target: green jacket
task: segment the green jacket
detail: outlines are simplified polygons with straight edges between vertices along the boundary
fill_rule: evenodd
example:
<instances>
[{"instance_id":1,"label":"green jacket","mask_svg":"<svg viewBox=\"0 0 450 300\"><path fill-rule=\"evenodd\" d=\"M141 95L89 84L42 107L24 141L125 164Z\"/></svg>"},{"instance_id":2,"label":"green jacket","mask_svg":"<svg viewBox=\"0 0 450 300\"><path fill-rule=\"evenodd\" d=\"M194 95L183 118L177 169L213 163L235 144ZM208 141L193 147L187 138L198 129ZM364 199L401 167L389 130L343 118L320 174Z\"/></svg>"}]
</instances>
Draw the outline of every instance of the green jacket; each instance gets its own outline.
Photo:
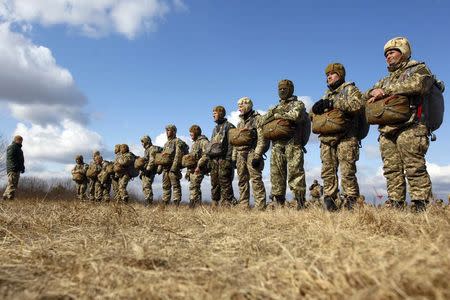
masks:
<instances>
[{"instance_id":1,"label":"green jacket","mask_svg":"<svg viewBox=\"0 0 450 300\"><path fill-rule=\"evenodd\" d=\"M7 172L22 172L22 174L25 170L24 162L24 158L22 149L20 148L23 146L14 142L7 148Z\"/></svg>"}]
</instances>

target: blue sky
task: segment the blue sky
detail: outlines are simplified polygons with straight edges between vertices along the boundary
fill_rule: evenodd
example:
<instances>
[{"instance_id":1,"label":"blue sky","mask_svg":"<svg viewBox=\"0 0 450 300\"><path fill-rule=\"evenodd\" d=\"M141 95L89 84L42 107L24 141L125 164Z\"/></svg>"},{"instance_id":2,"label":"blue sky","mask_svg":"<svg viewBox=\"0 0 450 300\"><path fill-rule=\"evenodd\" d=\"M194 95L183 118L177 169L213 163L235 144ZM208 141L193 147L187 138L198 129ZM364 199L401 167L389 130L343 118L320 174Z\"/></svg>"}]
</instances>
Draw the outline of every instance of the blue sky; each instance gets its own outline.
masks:
<instances>
[{"instance_id":1,"label":"blue sky","mask_svg":"<svg viewBox=\"0 0 450 300\"><path fill-rule=\"evenodd\" d=\"M188 127L197 122L209 136L213 126L210 109L217 104L224 105L230 113L236 110L236 100L243 96L251 96L257 109L265 110L277 102L276 84L279 79L288 78L294 81L297 95L309 97L313 101L319 100L326 88L323 70L328 63L336 61L343 63L347 70L347 80L352 81L364 92L387 73L383 55L383 44L394 36L406 36L411 42L413 59L425 61L434 73L445 82L449 82L449 25L450 5L447 1L287 1L178 1L156 1L138 0L144 9L151 6L160 12L142 17L130 31L128 25L136 15L123 13L115 26L93 21L92 17L75 19L66 15L51 16L53 12L38 1L29 9L36 10L36 15L21 12L19 4L24 0L1 0L0 13L11 32L28 40L28 46L41 46L49 49L55 65L71 73L74 82L72 87L83 93L86 103L72 104L74 113L65 112L96 139L95 147L99 146L111 149L115 143L138 144L140 135L148 134L154 139L163 132L165 124L174 123L179 127L179 135L188 136ZM29 102L0 93L0 126L2 134L9 138L22 123L27 133L36 132L44 137L34 143L45 143L49 125L54 131L53 135L63 135L72 130L72 125L63 125L62 119L49 123L52 113L62 116L60 110L54 110L54 103L47 103L39 119L31 116L35 108L26 113L11 109L11 102L27 107ZM384 189L377 143L377 129L373 127L369 136L364 140L359 168L365 190ZM431 144L427 157L428 161L436 165L435 176L440 196L450 192L449 183L450 159L445 154L450 145L449 125L447 121L437 132L438 140ZM72 160L72 151L59 151L56 159L42 153L30 153L40 170L47 165L49 170L56 172ZM319 175L320 161L317 141L307 146L306 164L309 171L308 182ZM110 0L111 4L98 18L106 17L121 0ZM85 147L76 149L87 155L91 148L87 142ZM97 27L95 34L85 31L86 26ZM42 90L52 85L42 79ZM78 120L74 115L84 114L83 121ZM45 99L36 99L30 102L45 103ZM9 5L9 12L1 8L5 4ZM34 151L39 152L41 147L36 146ZM448 120L449 108L444 116ZM73 14L78 8L73 4Z\"/></svg>"}]
</instances>

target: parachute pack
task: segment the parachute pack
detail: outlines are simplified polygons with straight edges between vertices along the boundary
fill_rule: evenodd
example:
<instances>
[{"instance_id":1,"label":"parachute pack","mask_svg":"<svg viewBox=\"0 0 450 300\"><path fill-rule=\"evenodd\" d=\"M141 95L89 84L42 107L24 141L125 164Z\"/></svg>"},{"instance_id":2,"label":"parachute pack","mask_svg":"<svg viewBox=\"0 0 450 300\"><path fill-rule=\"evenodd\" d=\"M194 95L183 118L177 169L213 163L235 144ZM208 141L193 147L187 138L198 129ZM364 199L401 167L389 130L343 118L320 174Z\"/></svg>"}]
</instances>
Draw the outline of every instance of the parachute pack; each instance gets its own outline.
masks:
<instances>
[{"instance_id":1,"label":"parachute pack","mask_svg":"<svg viewBox=\"0 0 450 300\"><path fill-rule=\"evenodd\" d=\"M421 104L417 107L417 115L419 119L426 124L428 129L432 132L438 129L441 125L443 121L444 111L445 107L444 102L443 92L445 91L445 84L433 75L434 82L430 90L424 97ZM432 134L432 140L436 139L435 138L434 134Z\"/></svg>"}]
</instances>

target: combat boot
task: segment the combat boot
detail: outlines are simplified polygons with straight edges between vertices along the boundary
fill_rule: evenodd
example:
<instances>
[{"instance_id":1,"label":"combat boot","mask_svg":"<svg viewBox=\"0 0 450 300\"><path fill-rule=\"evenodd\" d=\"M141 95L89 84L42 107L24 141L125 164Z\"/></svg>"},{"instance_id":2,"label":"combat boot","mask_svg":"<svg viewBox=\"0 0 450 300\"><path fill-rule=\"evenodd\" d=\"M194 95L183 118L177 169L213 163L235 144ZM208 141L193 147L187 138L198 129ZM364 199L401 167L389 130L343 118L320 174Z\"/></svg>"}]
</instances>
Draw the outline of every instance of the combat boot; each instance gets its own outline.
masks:
<instances>
[{"instance_id":1,"label":"combat boot","mask_svg":"<svg viewBox=\"0 0 450 300\"><path fill-rule=\"evenodd\" d=\"M423 200L412 200L412 208L411 206L412 211L418 213L420 212L424 212L426 209L427 201Z\"/></svg>"},{"instance_id":2,"label":"combat boot","mask_svg":"<svg viewBox=\"0 0 450 300\"><path fill-rule=\"evenodd\" d=\"M388 200L389 202L389 207L396 208L394 209L402 210L406 208L406 202L404 201Z\"/></svg>"},{"instance_id":3,"label":"combat boot","mask_svg":"<svg viewBox=\"0 0 450 300\"><path fill-rule=\"evenodd\" d=\"M333 198L329 196L325 196L324 199L324 201L325 207L328 211L333 212L338 210L338 208Z\"/></svg>"},{"instance_id":4,"label":"combat boot","mask_svg":"<svg viewBox=\"0 0 450 300\"><path fill-rule=\"evenodd\" d=\"M285 196L277 195L273 195L273 199L275 199L276 204L279 206L284 207L286 200Z\"/></svg>"}]
</instances>

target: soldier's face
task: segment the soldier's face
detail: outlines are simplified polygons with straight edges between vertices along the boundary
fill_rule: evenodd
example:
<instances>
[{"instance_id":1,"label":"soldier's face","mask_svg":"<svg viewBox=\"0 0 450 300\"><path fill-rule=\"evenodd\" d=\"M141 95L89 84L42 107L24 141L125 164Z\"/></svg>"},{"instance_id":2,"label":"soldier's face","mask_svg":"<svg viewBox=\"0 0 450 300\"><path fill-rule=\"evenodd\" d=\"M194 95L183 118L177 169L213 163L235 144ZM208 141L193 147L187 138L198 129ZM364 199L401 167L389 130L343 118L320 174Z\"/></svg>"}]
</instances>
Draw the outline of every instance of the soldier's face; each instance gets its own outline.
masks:
<instances>
[{"instance_id":1,"label":"soldier's face","mask_svg":"<svg viewBox=\"0 0 450 300\"><path fill-rule=\"evenodd\" d=\"M336 82L340 79L340 76L336 73L331 72L327 74L327 84L330 85Z\"/></svg>"},{"instance_id":2,"label":"soldier's face","mask_svg":"<svg viewBox=\"0 0 450 300\"><path fill-rule=\"evenodd\" d=\"M293 95L291 95L290 88L286 85L282 85L278 87L278 90L279 98L283 100L289 99L288 98Z\"/></svg>"},{"instance_id":3,"label":"soldier's face","mask_svg":"<svg viewBox=\"0 0 450 300\"><path fill-rule=\"evenodd\" d=\"M174 130L170 129L166 129L166 134L168 138L171 138L175 136L175 134Z\"/></svg>"},{"instance_id":4,"label":"soldier's face","mask_svg":"<svg viewBox=\"0 0 450 300\"><path fill-rule=\"evenodd\" d=\"M217 111L213 111L213 115L214 121L218 121L220 118L220 113Z\"/></svg>"},{"instance_id":5,"label":"soldier's face","mask_svg":"<svg viewBox=\"0 0 450 300\"><path fill-rule=\"evenodd\" d=\"M190 135L191 139L195 141L197 138L196 133L192 132L190 132Z\"/></svg>"},{"instance_id":6,"label":"soldier's face","mask_svg":"<svg viewBox=\"0 0 450 300\"><path fill-rule=\"evenodd\" d=\"M79 158L77 158L76 161L77 164L81 164L84 162Z\"/></svg>"},{"instance_id":7,"label":"soldier's face","mask_svg":"<svg viewBox=\"0 0 450 300\"><path fill-rule=\"evenodd\" d=\"M145 148L146 147L148 143L146 141L142 140L141 141L141 145Z\"/></svg>"},{"instance_id":8,"label":"soldier's face","mask_svg":"<svg viewBox=\"0 0 450 300\"><path fill-rule=\"evenodd\" d=\"M400 51L393 49L386 52L386 61L388 66L394 66L400 62L402 58L402 54Z\"/></svg>"},{"instance_id":9,"label":"soldier's face","mask_svg":"<svg viewBox=\"0 0 450 300\"><path fill-rule=\"evenodd\" d=\"M238 109L241 115L243 115L250 111L251 109L250 104L248 103L239 103L238 105Z\"/></svg>"}]
</instances>

